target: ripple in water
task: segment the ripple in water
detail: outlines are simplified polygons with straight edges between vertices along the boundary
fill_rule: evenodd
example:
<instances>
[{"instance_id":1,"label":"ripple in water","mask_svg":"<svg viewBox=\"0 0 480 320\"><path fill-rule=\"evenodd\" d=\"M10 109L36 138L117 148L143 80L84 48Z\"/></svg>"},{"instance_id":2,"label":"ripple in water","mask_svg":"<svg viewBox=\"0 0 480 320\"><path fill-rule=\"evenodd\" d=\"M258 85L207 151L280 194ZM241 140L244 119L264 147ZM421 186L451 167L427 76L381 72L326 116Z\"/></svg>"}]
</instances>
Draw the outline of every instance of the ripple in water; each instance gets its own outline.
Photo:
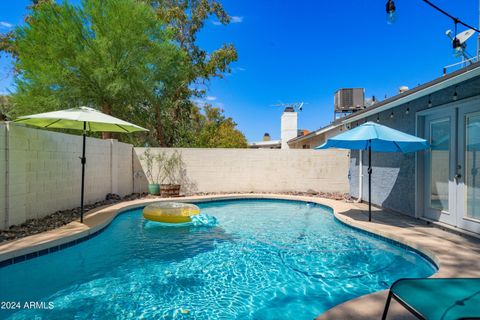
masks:
<instances>
[{"instance_id":1,"label":"ripple in water","mask_svg":"<svg viewBox=\"0 0 480 320\"><path fill-rule=\"evenodd\" d=\"M0 301L46 301L54 303L54 310L34 310L0 311L0 318L21 319L29 318L46 319L140 319L311 319L337 304L358 296L386 288L398 278L431 276L435 271L431 264L415 253L361 233L334 221L330 210L318 205L276 200L239 200L205 203L199 204L203 212L191 224L173 227L148 223L142 218L141 209L131 211L118 216L105 231L90 240L61 251L0 269Z\"/></svg>"}]
</instances>

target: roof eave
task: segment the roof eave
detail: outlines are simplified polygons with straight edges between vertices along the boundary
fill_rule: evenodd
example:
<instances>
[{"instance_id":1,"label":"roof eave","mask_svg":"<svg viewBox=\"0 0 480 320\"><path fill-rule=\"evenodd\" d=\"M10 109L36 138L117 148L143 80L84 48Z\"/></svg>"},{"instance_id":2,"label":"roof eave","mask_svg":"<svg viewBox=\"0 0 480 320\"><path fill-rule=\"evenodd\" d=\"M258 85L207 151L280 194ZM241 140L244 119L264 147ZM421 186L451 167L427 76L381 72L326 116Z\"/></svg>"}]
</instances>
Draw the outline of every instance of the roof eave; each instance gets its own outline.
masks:
<instances>
[{"instance_id":1,"label":"roof eave","mask_svg":"<svg viewBox=\"0 0 480 320\"><path fill-rule=\"evenodd\" d=\"M441 90L447 88L476 77L480 75L480 64L476 63L473 65L460 70L449 75L438 78L430 82L410 90L379 103L371 107L355 113L339 120L339 123L343 124L347 124L390 109L399 106Z\"/></svg>"}]
</instances>

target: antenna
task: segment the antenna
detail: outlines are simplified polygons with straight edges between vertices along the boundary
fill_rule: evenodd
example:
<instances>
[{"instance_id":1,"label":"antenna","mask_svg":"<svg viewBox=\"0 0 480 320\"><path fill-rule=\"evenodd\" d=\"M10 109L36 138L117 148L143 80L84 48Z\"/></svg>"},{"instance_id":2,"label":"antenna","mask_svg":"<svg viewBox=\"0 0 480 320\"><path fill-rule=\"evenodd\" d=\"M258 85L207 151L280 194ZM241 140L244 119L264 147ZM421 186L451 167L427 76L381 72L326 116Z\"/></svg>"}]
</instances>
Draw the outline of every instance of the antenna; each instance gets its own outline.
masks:
<instances>
[{"instance_id":1,"label":"antenna","mask_svg":"<svg viewBox=\"0 0 480 320\"><path fill-rule=\"evenodd\" d=\"M289 109L298 111L302 111L304 106L305 105L309 103L301 102L295 102L293 103L281 103L272 105L270 106L278 107L282 107L286 109L284 110Z\"/></svg>"}]
</instances>

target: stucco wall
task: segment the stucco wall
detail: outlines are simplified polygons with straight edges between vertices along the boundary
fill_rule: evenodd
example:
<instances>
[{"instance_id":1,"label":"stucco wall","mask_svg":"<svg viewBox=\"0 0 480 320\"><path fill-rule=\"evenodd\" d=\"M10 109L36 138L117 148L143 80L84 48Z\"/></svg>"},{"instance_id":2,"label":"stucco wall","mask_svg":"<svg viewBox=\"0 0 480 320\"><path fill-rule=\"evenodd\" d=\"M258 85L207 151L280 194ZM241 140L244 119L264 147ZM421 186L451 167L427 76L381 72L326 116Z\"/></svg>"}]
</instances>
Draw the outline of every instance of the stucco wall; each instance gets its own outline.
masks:
<instances>
[{"instance_id":1,"label":"stucco wall","mask_svg":"<svg viewBox=\"0 0 480 320\"><path fill-rule=\"evenodd\" d=\"M43 130L33 129L11 123L7 124L0 124L0 176L1 180L0 193L1 204L0 209L0 228L22 223L31 218L39 218L59 210L69 209L80 205L81 168L80 160L82 145L82 136L65 134ZM113 192L123 195L133 192L132 165L132 146L120 143L115 140L105 140L88 138L86 152L87 161L86 168L85 203L90 203L104 199L106 194ZM8 150L3 146L8 142Z\"/></svg>"},{"instance_id":2,"label":"stucco wall","mask_svg":"<svg viewBox=\"0 0 480 320\"><path fill-rule=\"evenodd\" d=\"M183 192L189 193L194 192L266 192L305 191L339 192L344 193L348 192L348 152L341 150L290 150L268 149L198 149L183 148L177 149L181 152L183 160L186 179L183 184ZM142 163L139 159L145 150L144 148L135 148L136 158L134 162L135 169L135 188L137 192L145 191L148 183L143 172ZM155 153L164 151L172 153L172 149L164 149L156 148L151 151Z\"/></svg>"},{"instance_id":3,"label":"stucco wall","mask_svg":"<svg viewBox=\"0 0 480 320\"><path fill-rule=\"evenodd\" d=\"M372 152L372 202L376 204L411 216L415 216L415 154L385 153L378 153ZM416 135L416 113L428 108L428 97L424 97L414 101L374 115L353 123L353 127L360 125L367 121L377 121L377 115L381 124L411 134ZM458 101L476 96L480 93L480 78L474 78L455 87L446 88L431 95L432 109L452 102L455 89L458 95ZM350 195L358 197L359 184L358 173L359 155L358 151L352 151L350 165ZM368 153L363 151L363 198L366 199L368 195L368 176L366 171L368 164Z\"/></svg>"}]
</instances>

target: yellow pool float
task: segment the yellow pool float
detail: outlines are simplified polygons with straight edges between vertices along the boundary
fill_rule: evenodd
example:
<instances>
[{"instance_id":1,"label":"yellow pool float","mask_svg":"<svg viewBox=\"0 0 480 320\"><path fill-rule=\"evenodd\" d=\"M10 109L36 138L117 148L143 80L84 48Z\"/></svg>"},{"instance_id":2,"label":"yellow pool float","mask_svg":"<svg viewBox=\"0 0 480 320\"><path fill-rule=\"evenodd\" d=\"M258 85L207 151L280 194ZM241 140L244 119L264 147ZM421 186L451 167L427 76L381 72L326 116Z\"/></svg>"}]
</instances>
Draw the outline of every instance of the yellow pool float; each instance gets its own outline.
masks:
<instances>
[{"instance_id":1,"label":"yellow pool float","mask_svg":"<svg viewBox=\"0 0 480 320\"><path fill-rule=\"evenodd\" d=\"M192 221L191 217L200 213L200 209L195 205L187 203L163 202L157 202L159 203L154 203L147 206L143 209L143 214L144 218L153 221L165 223L187 223Z\"/></svg>"}]
</instances>

